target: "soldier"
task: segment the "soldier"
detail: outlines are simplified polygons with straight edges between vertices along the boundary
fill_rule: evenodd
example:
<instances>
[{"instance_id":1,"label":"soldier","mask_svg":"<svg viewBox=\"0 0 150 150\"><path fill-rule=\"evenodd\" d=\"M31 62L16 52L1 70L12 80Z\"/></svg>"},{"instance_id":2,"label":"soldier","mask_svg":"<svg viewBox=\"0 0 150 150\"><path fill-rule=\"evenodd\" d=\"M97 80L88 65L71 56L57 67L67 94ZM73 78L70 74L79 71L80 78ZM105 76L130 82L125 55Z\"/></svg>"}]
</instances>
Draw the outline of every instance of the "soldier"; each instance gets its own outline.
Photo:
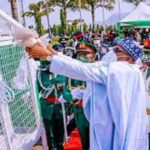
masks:
<instances>
[{"instance_id":1,"label":"soldier","mask_svg":"<svg viewBox=\"0 0 150 150\"><path fill-rule=\"evenodd\" d=\"M99 35L97 34L96 34L92 36L92 42L98 49L101 45L101 40Z\"/></svg>"},{"instance_id":2,"label":"soldier","mask_svg":"<svg viewBox=\"0 0 150 150\"><path fill-rule=\"evenodd\" d=\"M75 119L75 122L77 127L79 131L80 136L83 150L89 150L89 124L86 118L85 117L83 110L82 102L83 96L84 91L86 87L86 83L82 81L76 80L71 80L71 82L72 90L71 90L73 101L73 111ZM77 55L77 59L83 62L90 62L88 63L95 61L96 56L97 52L97 50L95 46L89 43L85 42L80 42L76 47Z\"/></svg>"},{"instance_id":3,"label":"soldier","mask_svg":"<svg viewBox=\"0 0 150 150\"><path fill-rule=\"evenodd\" d=\"M76 32L72 37L72 40L69 45L72 47L76 47L79 42L85 41L84 33L80 31Z\"/></svg>"},{"instance_id":4,"label":"soldier","mask_svg":"<svg viewBox=\"0 0 150 150\"><path fill-rule=\"evenodd\" d=\"M65 37L61 37L58 42L60 43L60 44L63 48L67 47L67 42L69 39L68 38L64 36Z\"/></svg>"},{"instance_id":5,"label":"soldier","mask_svg":"<svg viewBox=\"0 0 150 150\"><path fill-rule=\"evenodd\" d=\"M64 109L66 109L64 104L64 108L62 106L62 102L58 102L58 99L63 93L66 100L69 95L67 89L66 87L65 89L66 78L62 76L53 74L54 73L49 72L49 70L47 66L48 62L46 61L41 61L41 65L39 70L37 74L39 86L40 96L41 109L43 120L45 126L49 150L63 150L64 136L65 127L64 124L64 118L67 117L62 115L65 115L64 110L62 111L62 107Z\"/></svg>"},{"instance_id":6,"label":"soldier","mask_svg":"<svg viewBox=\"0 0 150 150\"><path fill-rule=\"evenodd\" d=\"M73 36L73 38L79 42L85 41L84 33L80 31L76 32ZM76 46L76 45L75 44L75 46Z\"/></svg>"}]
</instances>

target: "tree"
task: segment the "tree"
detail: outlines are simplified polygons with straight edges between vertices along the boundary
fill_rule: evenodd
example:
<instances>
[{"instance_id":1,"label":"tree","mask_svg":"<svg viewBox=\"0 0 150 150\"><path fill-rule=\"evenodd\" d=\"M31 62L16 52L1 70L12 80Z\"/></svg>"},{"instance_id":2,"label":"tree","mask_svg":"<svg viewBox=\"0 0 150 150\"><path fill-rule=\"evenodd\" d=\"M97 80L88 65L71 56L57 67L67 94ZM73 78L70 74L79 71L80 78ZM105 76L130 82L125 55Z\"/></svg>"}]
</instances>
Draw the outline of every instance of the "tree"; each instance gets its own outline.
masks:
<instances>
[{"instance_id":1,"label":"tree","mask_svg":"<svg viewBox=\"0 0 150 150\"><path fill-rule=\"evenodd\" d=\"M115 0L80 0L81 4L80 7L83 9L85 9L91 12L92 20L92 28L93 32L95 28L95 10L100 7L102 7L109 10L113 9L113 5L115 2ZM71 8L73 11L80 10L79 7L79 0L70 0L68 3L68 8Z\"/></svg>"},{"instance_id":2,"label":"tree","mask_svg":"<svg viewBox=\"0 0 150 150\"><path fill-rule=\"evenodd\" d=\"M107 26L106 30L110 32L114 31L113 30L113 26L109 25L110 26Z\"/></svg>"},{"instance_id":3,"label":"tree","mask_svg":"<svg viewBox=\"0 0 150 150\"><path fill-rule=\"evenodd\" d=\"M72 21L72 25L75 26L76 26L80 23L80 19L76 19Z\"/></svg>"},{"instance_id":4,"label":"tree","mask_svg":"<svg viewBox=\"0 0 150 150\"><path fill-rule=\"evenodd\" d=\"M18 10L17 5L17 0L9 0L11 7L12 16L15 20L19 22Z\"/></svg>"},{"instance_id":5,"label":"tree","mask_svg":"<svg viewBox=\"0 0 150 150\"><path fill-rule=\"evenodd\" d=\"M116 25L114 25L113 28L113 32L117 32Z\"/></svg>"},{"instance_id":6,"label":"tree","mask_svg":"<svg viewBox=\"0 0 150 150\"><path fill-rule=\"evenodd\" d=\"M98 33L99 31L99 25L97 23L96 30Z\"/></svg>"},{"instance_id":7,"label":"tree","mask_svg":"<svg viewBox=\"0 0 150 150\"><path fill-rule=\"evenodd\" d=\"M84 33L88 32L88 27L86 23L84 23L83 26L83 31Z\"/></svg>"},{"instance_id":8,"label":"tree","mask_svg":"<svg viewBox=\"0 0 150 150\"><path fill-rule=\"evenodd\" d=\"M62 15L61 13L63 13L64 29L63 29L64 31L63 32L66 33L66 29L68 28L66 27L67 26L67 8L68 8L68 3L70 2L70 0L54 0L54 4L58 6L61 7L62 10L61 10L61 13L60 14ZM60 16L61 17L61 16Z\"/></svg>"},{"instance_id":9,"label":"tree","mask_svg":"<svg viewBox=\"0 0 150 150\"><path fill-rule=\"evenodd\" d=\"M100 32L104 31L104 27L101 25L99 28L99 32Z\"/></svg>"},{"instance_id":10,"label":"tree","mask_svg":"<svg viewBox=\"0 0 150 150\"><path fill-rule=\"evenodd\" d=\"M115 2L115 0L86 0L86 4L88 5L87 9L88 7L87 11L88 9L91 13L92 19L92 28L94 32L95 26L95 10L100 7L102 7L109 10L113 9L113 5Z\"/></svg>"},{"instance_id":11,"label":"tree","mask_svg":"<svg viewBox=\"0 0 150 150\"><path fill-rule=\"evenodd\" d=\"M90 23L89 28L90 33L92 30L92 25Z\"/></svg>"},{"instance_id":12,"label":"tree","mask_svg":"<svg viewBox=\"0 0 150 150\"><path fill-rule=\"evenodd\" d=\"M83 24L84 26L83 22L81 9L87 9L87 7L86 0L70 0L69 4L68 2L68 7L73 11L79 11L80 17L79 21L80 23L80 31L83 31Z\"/></svg>"},{"instance_id":13,"label":"tree","mask_svg":"<svg viewBox=\"0 0 150 150\"><path fill-rule=\"evenodd\" d=\"M125 2L132 3L136 6L141 2L147 1L145 0L124 0Z\"/></svg>"},{"instance_id":14,"label":"tree","mask_svg":"<svg viewBox=\"0 0 150 150\"><path fill-rule=\"evenodd\" d=\"M52 3L56 3L54 4L60 7L61 7L62 11L63 9L64 17L65 31L64 31L66 34L67 30L67 9L71 9L71 10L75 11L79 9L79 0L50 0L51 2L54 1L56 1ZM84 3L85 5L85 0L81 0L81 7L84 8L85 7Z\"/></svg>"},{"instance_id":15,"label":"tree","mask_svg":"<svg viewBox=\"0 0 150 150\"><path fill-rule=\"evenodd\" d=\"M70 25L68 25L68 35L71 36L72 36L72 31L73 33L72 29L72 26Z\"/></svg>"},{"instance_id":16,"label":"tree","mask_svg":"<svg viewBox=\"0 0 150 150\"><path fill-rule=\"evenodd\" d=\"M50 12L54 11L53 8L49 7L52 5L49 3L48 2L49 6L48 10L46 4L42 1L37 2L39 3L32 3L29 5L29 9L30 11L24 13L23 16L32 17L34 17L36 26L36 31L38 32L39 36L40 36L44 34L44 28L42 24L42 16L44 16L48 14Z\"/></svg>"},{"instance_id":17,"label":"tree","mask_svg":"<svg viewBox=\"0 0 150 150\"><path fill-rule=\"evenodd\" d=\"M58 27L54 24L53 28L53 32L55 36L58 35Z\"/></svg>"},{"instance_id":18,"label":"tree","mask_svg":"<svg viewBox=\"0 0 150 150\"><path fill-rule=\"evenodd\" d=\"M61 8L60 13L61 27L61 31L64 35L66 30L66 25L64 13L62 9Z\"/></svg>"}]
</instances>

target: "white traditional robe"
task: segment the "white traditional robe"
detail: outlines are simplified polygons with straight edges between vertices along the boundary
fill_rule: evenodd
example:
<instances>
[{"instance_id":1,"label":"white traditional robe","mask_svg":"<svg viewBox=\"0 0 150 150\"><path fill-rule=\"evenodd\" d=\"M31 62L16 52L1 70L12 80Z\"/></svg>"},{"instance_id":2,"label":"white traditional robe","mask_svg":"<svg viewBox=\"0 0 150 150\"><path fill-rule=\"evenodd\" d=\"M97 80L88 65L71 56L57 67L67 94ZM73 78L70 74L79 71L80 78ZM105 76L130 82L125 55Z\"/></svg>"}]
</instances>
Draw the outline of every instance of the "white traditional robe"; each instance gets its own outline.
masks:
<instances>
[{"instance_id":1,"label":"white traditional robe","mask_svg":"<svg viewBox=\"0 0 150 150\"><path fill-rule=\"evenodd\" d=\"M148 141L147 126L146 106L145 93L144 83L142 75L137 65L132 65L125 62L114 62L109 64L104 62L99 62L90 64L84 63L78 61L62 55L63 56L54 56L51 63L50 70L55 73L63 75L73 79L82 80L87 82L87 88L84 94L83 105L85 114L90 123L90 149L93 150L147 150Z\"/></svg>"}]
</instances>

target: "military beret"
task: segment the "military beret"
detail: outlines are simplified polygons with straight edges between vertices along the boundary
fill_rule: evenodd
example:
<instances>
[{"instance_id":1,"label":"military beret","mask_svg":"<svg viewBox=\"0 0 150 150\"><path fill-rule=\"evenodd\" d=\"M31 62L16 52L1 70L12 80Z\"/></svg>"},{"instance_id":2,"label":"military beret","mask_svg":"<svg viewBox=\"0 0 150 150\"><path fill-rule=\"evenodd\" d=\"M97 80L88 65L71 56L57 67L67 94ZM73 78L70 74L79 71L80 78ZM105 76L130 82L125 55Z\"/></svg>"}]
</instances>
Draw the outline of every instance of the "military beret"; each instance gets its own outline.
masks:
<instances>
[{"instance_id":1,"label":"military beret","mask_svg":"<svg viewBox=\"0 0 150 150\"><path fill-rule=\"evenodd\" d=\"M69 39L65 37L59 39L59 43L67 43L67 42Z\"/></svg>"},{"instance_id":2,"label":"military beret","mask_svg":"<svg viewBox=\"0 0 150 150\"><path fill-rule=\"evenodd\" d=\"M96 35L93 35L92 39L95 40L100 40L100 36L98 34L94 34Z\"/></svg>"},{"instance_id":3,"label":"military beret","mask_svg":"<svg viewBox=\"0 0 150 150\"><path fill-rule=\"evenodd\" d=\"M96 46L90 43L86 42L81 42L77 44L76 49L77 52L82 51L91 52L91 50L95 52L96 54L97 50Z\"/></svg>"},{"instance_id":4,"label":"military beret","mask_svg":"<svg viewBox=\"0 0 150 150\"><path fill-rule=\"evenodd\" d=\"M84 33L80 31L76 32L73 36L73 38L75 38L77 40L84 37Z\"/></svg>"},{"instance_id":5,"label":"military beret","mask_svg":"<svg viewBox=\"0 0 150 150\"><path fill-rule=\"evenodd\" d=\"M63 49L62 45L58 44L54 44L56 45L53 45L53 49L59 52L63 51Z\"/></svg>"}]
</instances>

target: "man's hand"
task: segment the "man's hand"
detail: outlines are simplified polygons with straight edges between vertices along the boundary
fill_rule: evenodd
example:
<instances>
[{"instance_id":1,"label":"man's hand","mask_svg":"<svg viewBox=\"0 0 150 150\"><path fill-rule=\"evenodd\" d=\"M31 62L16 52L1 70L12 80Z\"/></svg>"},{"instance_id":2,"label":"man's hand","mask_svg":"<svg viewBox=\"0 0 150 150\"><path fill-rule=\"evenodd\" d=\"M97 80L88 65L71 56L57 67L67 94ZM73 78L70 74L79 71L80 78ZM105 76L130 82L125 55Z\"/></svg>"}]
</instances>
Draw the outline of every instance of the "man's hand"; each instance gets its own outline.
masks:
<instances>
[{"instance_id":1,"label":"man's hand","mask_svg":"<svg viewBox=\"0 0 150 150\"><path fill-rule=\"evenodd\" d=\"M46 58L50 55L54 55L54 51L53 53L52 50L50 50L42 46L38 43L39 44L36 44L31 47L27 47L26 50L28 53L30 57L37 58L37 59L40 58Z\"/></svg>"}]
</instances>

